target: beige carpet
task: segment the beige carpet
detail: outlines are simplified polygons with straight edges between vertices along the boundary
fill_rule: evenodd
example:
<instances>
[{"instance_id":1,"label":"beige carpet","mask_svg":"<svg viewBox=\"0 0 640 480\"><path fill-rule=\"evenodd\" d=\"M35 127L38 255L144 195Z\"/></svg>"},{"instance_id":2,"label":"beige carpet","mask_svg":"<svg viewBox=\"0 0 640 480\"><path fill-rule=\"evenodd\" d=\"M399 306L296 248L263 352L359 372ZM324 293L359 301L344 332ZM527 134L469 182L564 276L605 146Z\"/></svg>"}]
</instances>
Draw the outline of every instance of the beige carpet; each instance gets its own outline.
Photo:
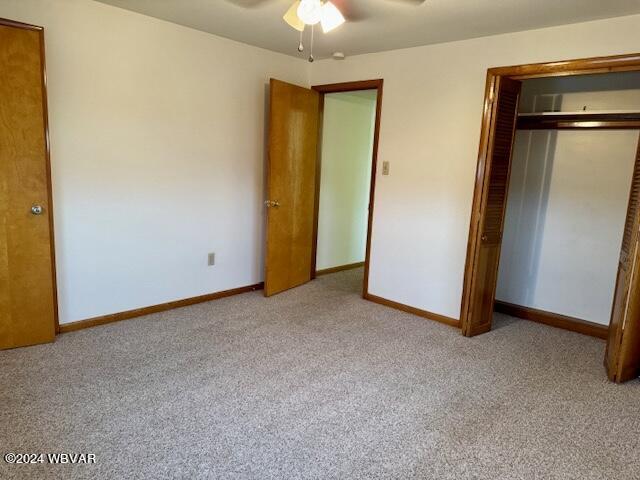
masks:
<instances>
[{"instance_id":1,"label":"beige carpet","mask_svg":"<svg viewBox=\"0 0 640 480\"><path fill-rule=\"evenodd\" d=\"M166 478L313 479L640 479L640 381L618 386L608 383L602 368L604 341L520 320L498 317L496 330L474 339L463 338L456 329L361 300L358 295L362 274L359 270L322 277L310 284L267 300L258 292L59 336L55 344L0 352L0 452L95 453L95 465L8 465L0 459L1 479L161 479Z\"/></svg>"}]
</instances>

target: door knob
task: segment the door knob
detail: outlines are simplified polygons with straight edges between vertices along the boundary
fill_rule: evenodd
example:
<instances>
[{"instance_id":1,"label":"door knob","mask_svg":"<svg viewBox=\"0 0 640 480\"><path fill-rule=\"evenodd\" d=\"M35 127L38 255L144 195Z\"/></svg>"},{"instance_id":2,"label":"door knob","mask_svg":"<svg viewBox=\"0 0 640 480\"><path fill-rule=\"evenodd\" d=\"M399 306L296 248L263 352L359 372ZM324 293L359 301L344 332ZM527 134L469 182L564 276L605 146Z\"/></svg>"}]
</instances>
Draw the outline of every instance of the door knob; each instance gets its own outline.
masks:
<instances>
[{"instance_id":1,"label":"door knob","mask_svg":"<svg viewBox=\"0 0 640 480\"><path fill-rule=\"evenodd\" d=\"M35 205L31 207L31 213L34 215L41 215L43 211L43 207L40 205Z\"/></svg>"}]
</instances>

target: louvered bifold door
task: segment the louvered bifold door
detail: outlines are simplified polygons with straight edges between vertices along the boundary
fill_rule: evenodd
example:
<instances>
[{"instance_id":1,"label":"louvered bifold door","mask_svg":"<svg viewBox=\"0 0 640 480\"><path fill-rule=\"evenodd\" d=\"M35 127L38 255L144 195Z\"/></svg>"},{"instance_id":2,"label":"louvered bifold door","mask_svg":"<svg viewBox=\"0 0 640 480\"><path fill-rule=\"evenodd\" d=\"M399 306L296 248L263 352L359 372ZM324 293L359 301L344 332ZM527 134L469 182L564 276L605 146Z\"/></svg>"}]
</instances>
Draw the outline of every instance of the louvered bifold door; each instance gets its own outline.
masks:
<instances>
[{"instance_id":1,"label":"louvered bifold door","mask_svg":"<svg viewBox=\"0 0 640 480\"><path fill-rule=\"evenodd\" d=\"M640 222L640 144L635 164L622 244L610 323L605 360L605 366L610 380L618 382L625 382L640 375L640 270L638 245Z\"/></svg>"},{"instance_id":2,"label":"louvered bifold door","mask_svg":"<svg viewBox=\"0 0 640 480\"><path fill-rule=\"evenodd\" d=\"M473 263L470 272L470 286L467 300L464 306L462 326L464 335L471 336L489 331L491 327L506 204L508 190L511 160L521 85L521 82L501 77L497 77L493 92L491 124L484 167L484 177L479 205L473 217L478 222L470 259Z\"/></svg>"}]
</instances>

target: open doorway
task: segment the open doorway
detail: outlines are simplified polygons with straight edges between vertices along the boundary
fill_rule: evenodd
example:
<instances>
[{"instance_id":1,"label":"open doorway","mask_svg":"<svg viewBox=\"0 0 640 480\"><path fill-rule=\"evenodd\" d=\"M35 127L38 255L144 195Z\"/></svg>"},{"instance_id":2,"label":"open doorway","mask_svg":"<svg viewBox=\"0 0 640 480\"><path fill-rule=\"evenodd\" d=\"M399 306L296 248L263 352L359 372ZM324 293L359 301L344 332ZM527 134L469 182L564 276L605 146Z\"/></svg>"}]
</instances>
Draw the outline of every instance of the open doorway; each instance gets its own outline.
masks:
<instances>
[{"instance_id":1,"label":"open doorway","mask_svg":"<svg viewBox=\"0 0 640 480\"><path fill-rule=\"evenodd\" d=\"M463 334L473 336L490 330L495 305L498 310L608 339L605 360L609 379L620 382L633 378L640 372L640 328L638 263L640 175L638 152L640 121L640 59L635 55L489 69L483 124L465 272L461 318ZM552 310L532 308L536 303Z\"/></svg>"},{"instance_id":2,"label":"open doorway","mask_svg":"<svg viewBox=\"0 0 640 480\"><path fill-rule=\"evenodd\" d=\"M324 93L322 104L322 120L320 140L318 201L315 264L314 275L330 274L346 270L354 270L352 277L357 276L359 285L363 285L368 231L369 205L371 197L371 184L378 89L364 90Z\"/></svg>"},{"instance_id":3,"label":"open doorway","mask_svg":"<svg viewBox=\"0 0 640 480\"><path fill-rule=\"evenodd\" d=\"M315 86L310 89L271 79L269 102L269 145L266 169L266 208L265 296L271 296L301 285L315 278L318 270L323 273L362 265L362 296L367 297L372 222L383 83L382 79ZM325 114L327 118L327 132L323 133ZM327 142L323 158L323 142ZM323 183L323 162L325 173Z\"/></svg>"},{"instance_id":4,"label":"open doorway","mask_svg":"<svg viewBox=\"0 0 640 480\"><path fill-rule=\"evenodd\" d=\"M311 278L315 278L318 271L326 270L317 261L325 262L330 257L325 254L329 249L335 249L337 245L331 238L330 231L336 227L331 219L332 213L338 209L339 195L331 192L331 173L345 172L344 168L338 165L337 172L331 172L331 163L339 163L339 155L335 155L334 149L340 149L340 137L345 138L344 133L337 135L333 128L343 129L348 122L341 120L340 107L336 101L349 99L360 104L359 112L354 118L358 123L358 155L360 159L352 174L342 179L346 182L343 191L358 184L358 200L353 202L352 215L358 218L358 224L349 228L343 227L350 239L354 255L360 255L362 232L362 203L367 197L366 212L366 233L365 237L362 288L362 294L365 299L368 295L368 284L375 188L383 92L383 79L377 79L315 86L311 88L320 94L320 138L318 160L318 173L316 191L316 205L313 251L311 267ZM322 199L322 168L323 157L328 163L329 175L325 175L325 195ZM321 202L326 206L324 214L325 224L320 224ZM331 142L328 153L324 153L324 141ZM342 264L357 267L359 261ZM345 107L353 116L354 107ZM325 117L329 131L325 134ZM354 126L346 126L348 133ZM337 262L334 258L327 263Z\"/></svg>"}]
</instances>

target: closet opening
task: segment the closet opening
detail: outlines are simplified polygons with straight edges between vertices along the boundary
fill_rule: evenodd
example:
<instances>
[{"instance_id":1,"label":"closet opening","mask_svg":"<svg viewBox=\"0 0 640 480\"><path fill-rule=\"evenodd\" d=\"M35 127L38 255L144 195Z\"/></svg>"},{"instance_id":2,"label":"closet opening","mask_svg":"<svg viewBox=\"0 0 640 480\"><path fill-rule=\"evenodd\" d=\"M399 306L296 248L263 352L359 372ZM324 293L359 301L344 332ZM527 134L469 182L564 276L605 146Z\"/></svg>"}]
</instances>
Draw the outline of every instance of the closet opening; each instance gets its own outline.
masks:
<instances>
[{"instance_id":1,"label":"closet opening","mask_svg":"<svg viewBox=\"0 0 640 480\"><path fill-rule=\"evenodd\" d=\"M628 200L640 133L640 124L634 124L633 116L640 111L640 72L604 74L523 80L514 141L495 300L496 311L604 338L607 334Z\"/></svg>"},{"instance_id":2,"label":"closet opening","mask_svg":"<svg viewBox=\"0 0 640 480\"><path fill-rule=\"evenodd\" d=\"M640 371L640 285L635 265L638 260L640 179L640 59L634 56L582 60L490 69L488 73L487 91L465 273L461 318L463 335L472 336L491 330L493 310L607 339L605 365L610 379L619 383L634 378Z\"/></svg>"}]
</instances>

